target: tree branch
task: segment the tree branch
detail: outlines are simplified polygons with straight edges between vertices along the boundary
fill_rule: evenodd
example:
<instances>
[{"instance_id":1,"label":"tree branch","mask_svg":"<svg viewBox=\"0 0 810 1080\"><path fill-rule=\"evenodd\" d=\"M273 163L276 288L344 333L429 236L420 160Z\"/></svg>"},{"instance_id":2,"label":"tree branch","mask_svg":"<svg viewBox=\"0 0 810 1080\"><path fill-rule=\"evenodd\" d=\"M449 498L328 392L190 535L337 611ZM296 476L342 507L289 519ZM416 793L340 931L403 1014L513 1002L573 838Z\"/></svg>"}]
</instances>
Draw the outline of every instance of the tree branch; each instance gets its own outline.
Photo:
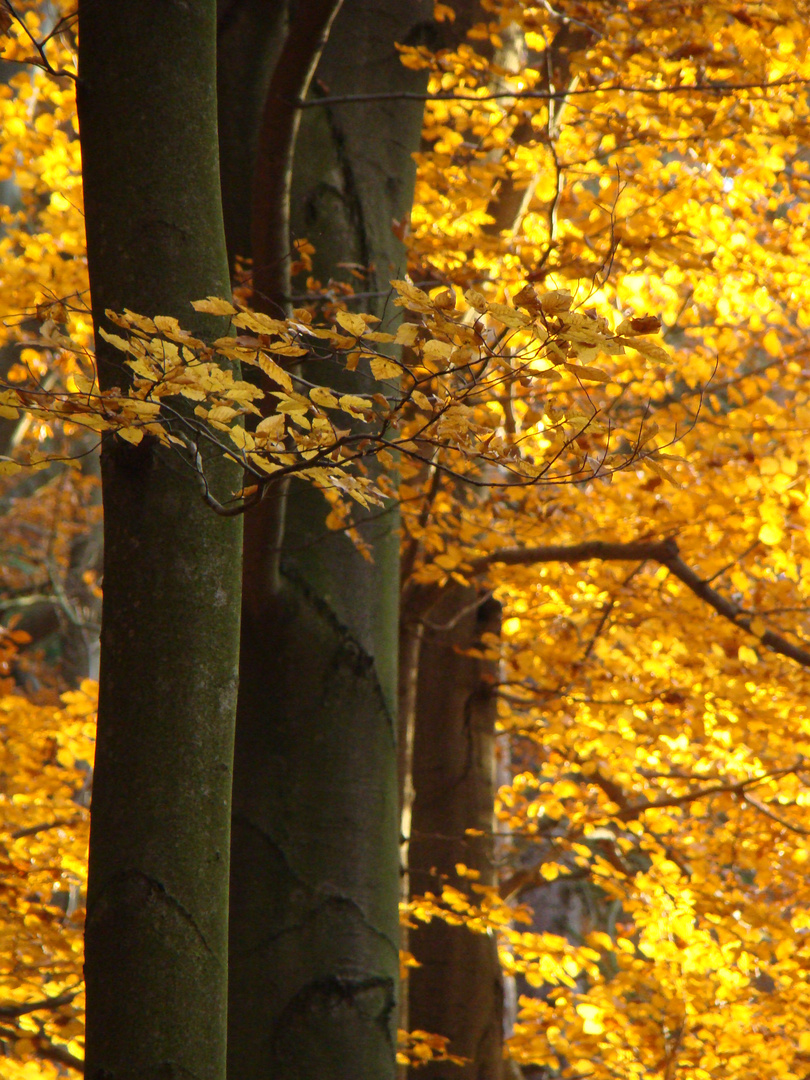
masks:
<instances>
[{"instance_id":1,"label":"tree branch","mask_svg":"<svg viewBox=\"0 0 810 1080\"><path fill-rule=\"evenodd\" d=\"M780 815L776 814L769 806L747 792L743 792L742 799L760 812L786 829L797 834L805 836L810 835L810 829L794 824L788 821Z\"/></svg>"},{"instance_id":2,"label":"tree branch","mask_svg":"<svg viewBox=\"0 0 810 1080\"><path fill-rule=\"evenodd\" d=\"M15 1018L42 1010L55 1009L71 1003L78 994L78 990L74 990L52 997L29 1003L12 1004L0 1005L0 1018Z\"/></svg>"},{"instance_id":3,"label":"tree branch","mask_svg":"<svg viewBox=\"0 0 810 1080\"><path fill-rule=\"evenodd\" d=\"M71 827L80 823L81 817L77 816L69 819L57 819L49 823L41 823L31 826L19 829L11 834L11 839L16 840L37 834L44 831L48 831L55 828L67 827ZM5 1015L1 1005L0 1007L0 1016Z\"/></svg>"},{"instance_id":4,"label":"tree branch","mask_svg":"<svg viewBox=\"0 0 810 1080\"><path fill-rule=\"evenodd\" d=\"M290 189L294 148L300 119L297 103L306 93L329 34L332 22L343 0L305 0L299 4L274 70L266 98L260 131L253 183L252 208L252 240L254 307L272 314L287 310L290 303Z\"/></svg>"},{"instance_id":5,"label":"tree branch","mask_svg":"<svg viewBox=\"0 0 810 1080\"><path fill-rule=\"evenodd\" d=\"M570 545L551 545L532 547L500 549L472 562L468 571L475 575L483 573L494 565L527 566L538 563L558 562L570 564L591 560L612 561L653 561L665 567L697 596L723 617L756 639L765 649L790 659L804 667L810 668L810 652L768 629L759 635L752 627L755 616L746 614L740 606L724 597L713 588L682 560L676 541L672 537L665 540L618 542L591 541Z\"/></svg>"},{"instance_id":6,"label":"tree branch","mask_svg":"<svg viewBox=\"0 0 810 1080\"><path fill-rule=\"evenodd\" d=\"M771 778L784 776L794 773L804 763L801 758L795 765L771 771L730 784L718 783L678 796L666 796L642 803L628 805L615 816L624 821L635 819L648 810L662 808L682 806L711 795L724 793L741 795L745 793L746 788L760 784ZM763 806L758 799L751 803L761 810Z\"/></svg>"},{"instance_id":7,"label":"tree branch","mask_svg":"<svg viewBox=\"0 0 810 1080\"><path fill-rule=\"evenodd\" d=\"M575 96L592 95L598 93L625 93L658 96L669 93L698 93L721 94L744 90L767 90L777 87L810 85L810 80L798 78L789 78L760 83L746 82L737 83L720 81L659 87L651 87L617 84L571 90L551 91L508 91L488 93L481 95L446 92L438 93L395 92L368 94L351 94L317 98L305 101L300 99L295 103L298 109L326 106L393 100L444 101L468 101L474 103L501 99L528 100L562 100Z\"/></svg>"},{"instance_id":8,"label":"tree branch","mask_svg":"<svg viewBox=\"0 0 810 1080\"><path fill-rule=\"evenodd\" d=\"M72 1054L64 1047L55 1045L41 1035L38 1039L38 1054L41 1058L55 1062L73 1069L84 1075L85 1067L85 1062Z\"/></svg>"}]
</instances>

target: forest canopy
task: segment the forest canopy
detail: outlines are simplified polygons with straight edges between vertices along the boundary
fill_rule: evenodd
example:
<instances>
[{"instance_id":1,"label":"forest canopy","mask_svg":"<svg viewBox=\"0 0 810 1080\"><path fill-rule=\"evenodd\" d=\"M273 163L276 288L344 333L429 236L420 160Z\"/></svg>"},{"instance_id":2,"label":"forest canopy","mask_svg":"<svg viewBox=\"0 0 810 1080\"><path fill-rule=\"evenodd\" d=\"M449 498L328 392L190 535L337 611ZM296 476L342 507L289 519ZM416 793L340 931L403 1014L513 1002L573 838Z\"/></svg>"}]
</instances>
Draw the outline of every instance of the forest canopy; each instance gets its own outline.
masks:
<instances>
[{"instance_id":1,"label":"forest canopy","mask_svg":"<svg viewBox=\"0 0 810 1080\"><path fill-rule=\"evenodd\" d=\"M810 901L806 864L810 855L809 393L810 11L803 1L695 3L682 0L434 5L431 34L395 43L398 65L425 78L413 208L390 226L407 251L407 276L358 257L323 267L323 243L292 213L288 294L281 305L254 289L250 251L238 250L230 296L188 296L188 311L222 319L218 337L198 335L169 311L111 311L102 335L121 360L118 384L96 367L83 218L81 153L75 107L77 30L72 3L22 0L1 5L0 278L0 729L1 733L0 1044L8 1080L46 1080L83 1073L85 1006L82 961L102 573L99 445L159 443L212 516L249 515L301 478L326 497L315 543L345 533L366 563L375 560L373 526L396 505L400 516L400 725L404 891L401 896L403 1005L398 1061L431 1076L690 1080L810 1077ZM468 1072L475 1052L428 1007L460 974L427 975L435 927L496 943L507 1008L490 1072ZM428 825L417 778L434 768L448 793L477 770L474 808ZM347 117L364 97L335 91L317 75L295 111ZM223 492L206 470L213 453L239 466L242 486ZM457 707L445 681L456 677L474 688ZM460 737L440 766L438 730ZM323 776L312 776L307 798L317 801ZM431 698L444 710L429 730Z\"/></svg>"}]
</instances>

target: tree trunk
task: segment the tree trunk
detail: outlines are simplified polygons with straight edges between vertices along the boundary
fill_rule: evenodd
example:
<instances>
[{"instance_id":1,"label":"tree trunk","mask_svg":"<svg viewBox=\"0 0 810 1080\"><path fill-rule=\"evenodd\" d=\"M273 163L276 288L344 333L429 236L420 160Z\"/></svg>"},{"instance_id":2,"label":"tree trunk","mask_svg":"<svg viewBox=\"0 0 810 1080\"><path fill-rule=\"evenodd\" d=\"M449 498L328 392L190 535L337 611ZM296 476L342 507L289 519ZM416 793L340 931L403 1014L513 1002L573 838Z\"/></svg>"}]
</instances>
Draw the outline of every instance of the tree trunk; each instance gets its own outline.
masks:
<instances>
[{"instance_id":1,"label":"tree trunk","mask_svg":"<svg viewBox=\"0 0 810 1080\"><path fill-rule=\"evenodd\" d=\"M233 826L229 1075L235 1080L389 1080L394 1074L398 964L398 833L395 724L398 572L397 518L393 509L360 527L374 560L367 562L344 533L326 529L327 503L314 488L293 483L288 494L283 536L278 513L248 515ZM391 232L391 221L409 212L415 171L411 157L421 137L422 103L389 102L305 109L294 160L291 210L293 237L307 236L316 247L314 273L322 280L351 274L337 264L353 262L371 268L361 291L385 294L389 279L404 272L403 251ZM428 22L429 5L388 0L381 5L349 0L338 15L317 71L318 93L329 95L424 88L424 77L403 68L394 48ZM308 365L307 378L356 389L358 375L347 379L325 365ZM385 296L362 298L360 310L385 311Z\"/></svg>"},{"instance_id":2,"label":"tree trunk","mask_svg":"<svg viewBox=\"0 0 810 1080\"><path fill-rule=\"evenodd\" d=\"M489 599L477 604L474 590L450 586L426 617L418 670L413 759L413 789L409 868L412 895L440 893L444 880L464 891L466 882L455 875L458 862L479 873L481 884L497 884L493 860L494 744L496 663L468 655L470 649L480 648L482 633L500 633L500 605ZM414 1080L500 1080L502 1073L503 985L495 938L435 920L410 932L410 949L421 966L411 970L409 997L411 1030L425 1030L449 1037L449 1051L469 1059L468 1066L433 1063L413 1071ZM483 835L467 836L467 829L479 830Z\"/></svg>"},{"instance_id":3,"label":"tree trunk","mask_svg":"<svg viewBox=\"0 0 810 1080\"><path fill-rule=\"evenodd\" d=\"M86 946L88 1079L93 1080L153 1080L185 1077L220 1080L225 1076L227 903L232 742L237 683L241 532L239 520L219 518L202 503L191 469L148 437L134 447L114 436L104 438L102 461L105 537L99 720L92 816ZM210 294L227 295L229 287L219 191L215 87L215 0L187 4L132 1L124 11L112 0L84 0L80 5L80 117L91 294L97 329L104 325L105 308L175 316L197 335L221 335L223 321L195 315L189 302ZM120 354L96 336L101 387L121 385L127 380ZM241 486L236 469L212 458L206 468L220 496Z\"/></svg>"},{"instance_id":4,"label":"tree trunk","mask_svg":"<svg viewBox=\"0 0 810 1080\"><path fill-rule=\"evenodd\" d=\"M219 145L222 197L229 264L232 273L238 256L246 260L251 254L251 225L249 209L252 197L252 184L261 118L273 69L282 46L287 25L287 4L278 0L217 0L218 17L217 36L217 96L219 115L223 120L219 125Z\"/></svg>"}]
</instances>

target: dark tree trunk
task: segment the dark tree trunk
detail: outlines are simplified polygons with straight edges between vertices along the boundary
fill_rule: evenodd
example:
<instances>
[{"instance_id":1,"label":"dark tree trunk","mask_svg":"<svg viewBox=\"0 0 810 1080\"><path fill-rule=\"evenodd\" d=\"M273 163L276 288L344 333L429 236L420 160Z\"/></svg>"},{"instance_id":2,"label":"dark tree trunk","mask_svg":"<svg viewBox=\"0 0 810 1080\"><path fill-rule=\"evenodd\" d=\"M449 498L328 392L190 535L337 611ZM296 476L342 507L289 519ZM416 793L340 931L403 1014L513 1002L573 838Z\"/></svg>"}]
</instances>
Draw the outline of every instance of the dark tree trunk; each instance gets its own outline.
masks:
<instances>
[{"instance_id":1,"label":"dark tree trunk","mask_svg":"<svg viewBox=\"0 0 810 1080\"><path fill-rule=\"evenodd\" d=\"M229 1074L233 1080L389 1080L394 1074L398 964L398 832L395 725L398 574L398 536L395 510L360 527L374 557L366 562L346 535L326 529L327 502L314 488L292 484L283 516L275 505L248 517L233 828ZM388 102L304 110L294 159L291 207L292 236L306 236L316 247L314 273L323 281L351 273L337 264L355 262L371 269L362 291L385 294L389 279L404 272L403 252L390 226L410 210L415 175L411 154L420 145L422 103ZM319 95L419 89L425 80L401 66L393 42L405 40L429 20L429 4L386 0L382 5L348 0L337 16L316 74ZM306 378L332 385L345 378L327 364L307 367ZM385 311L385 297L363 297L358 310ZM272 183L275 200L286 185ZM340 385L356 387L355 377Z\"/></svg>"},{"instance_id":2,"label":"dark tree trunk","mask_svg":"<svg viewBox=\"0 0 810 1080\"><path fill-rule=\"evenodd\" d=\"M455 875L458 862L479 873L480 884L497 884L493 860L494 746L496 662L469 655L470 650L481 648L481 634L499 635L501 606L489 598L477 604L474 590L450 586L425 617L418 670L413 753L413 789L409 865L411 893L416 896L430 891L440 895L444 880L464 891L466 882ZM434 1063L413 1071L414 1078L460 1080L501 1080L503 1063L503 985L495 938L435 920L410 932L410 949L421 966L410 971L409 1026L449 1037L449 1051L469 1059L468 1066ZM467 829L478 830L482 835L467 835Z\"/></svg>"},{"instance_id":3,"label":"dark tree trunk","mask_svg":"<svg viewBox=\"0 0 810 1080\"><path fill-rule=\"evenodd\" d=\"M230 268L233 273L237 257L248 259L251 255L251 215L252 186L261 119L273 70L282 47L287 27L287 3L282 0L218 0L217 53L217 94L219 117L219 147L223 210Z\"/></svg>"},{"instance_id":4,"label":"dark tree trunk","mask_svg":"<svg viewBox=\"0 0 810 1080\"><path fill-rule=\"evenodd\" d=\"M92 817L86 946L88 1079L93 1080L223 1079L225 1074L227 903L232 745L237 683L240 581L240 523L216 517L202 502L190 469L147 437L136 447L109 436L102 450L105 541L99 720ZM174 316L198 335L222 334L222 321L195 315L189 301L229 291L217 163L214 0L189 4L132 1L123 8L112 0L81 0L79 100L91 293L96 327L103 327L105 308ZM121 355L96 337L101 387L124 384L126 377ZM240 486L240 476L220 459L206 463L215 489L221 496Z\"/></svg>"}]
</instances>

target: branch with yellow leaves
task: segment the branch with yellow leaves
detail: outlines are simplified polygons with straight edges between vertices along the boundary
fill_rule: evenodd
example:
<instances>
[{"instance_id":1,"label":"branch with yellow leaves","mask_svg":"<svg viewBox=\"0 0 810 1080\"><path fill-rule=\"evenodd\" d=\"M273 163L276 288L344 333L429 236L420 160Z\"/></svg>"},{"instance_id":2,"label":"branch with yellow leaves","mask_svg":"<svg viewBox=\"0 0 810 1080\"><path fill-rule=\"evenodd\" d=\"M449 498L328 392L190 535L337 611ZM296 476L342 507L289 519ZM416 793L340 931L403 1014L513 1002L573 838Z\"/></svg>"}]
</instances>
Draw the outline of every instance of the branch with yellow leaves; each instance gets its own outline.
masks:
<instances>
[{"instance_id":1,"label":"branch with yellow leaves","mask_svg":"<svg viewBox=\"0 0 810 1080\"><path fill-rule=\"evenodd\" d=\"M810 668L810 651L767 629L760 631L756 628L757 616L746 612L741 606L723 596L683 560L676 540L670 537L663 540L649 540L622 542L586 541L578 544L504 548L472 561L466 571L476 576L485 572L495 565L520 566L554 562L573 564L592 560L613 561L655 562L665 567L692 592L724 618L757 640L763 648L792 660L804 667Z\"/></svg>"},{"instance_id":2,"label":"branch with yellow leaves","mask_svg":"<svg viewBox=\"0 0 810 1080\"><path fill-rule=\"evenodd\" d=\"M613 375L590 364L598 354L613 358L633 351L645 365L670 362L669 353L647 335L661 330L657 317L621 319L613 330L606 319L572 311L572 292L561 289L539 293L527 284L504 305L469 289L461 306L450 289L433 298L407 281L394 281L395 303L416 315L392 334L373 329L376 317L338 310L334 325L313 325L310 313L298 309L288 320L239 309L215 296L191 304L196 311L230 318L231 334L206 344L181 328L176 319L107 311L108 318L123 334L100 331L106 342L123 353L122 388L100 391L91 356L58 328L55 315L44 320L39 341L49 349L71 352L90 373L75 372L62 389L0 383L0 416L15 417L23 413L80 427L148 449L155 442L178 452L198 477L203 499L216 512L227 516L242 513L292 474L316 484L345 509L347 496L366 510L395 496L393 451L469 485L491 488L589 482L642 461L654 472L671 481L665 462L672 460L653 440L658 426L646 423L646 407L639 424L625 430L603 423L592 385L611 383ZM516 446L500 435L484 407L513 382L532 387L544 409L544 445ZM370 386L367 394L343 394L305 380L298 362L314 356L353 373L358 367ZM213 496L204 469L209 454L234 460L244 469L247 486L223 499ZM48 465L47 456L26 461L0 460L0 476ZM266 382L264 389L235 375L236 365L256 367ZM548 400L551 381L568 397L564 411ZM582 455L577 445L584 437L597 442L593 457ZM407 346L407 362L390 356L385 346ZM380 466L372 479L365 463L371 458Z\"/></svg>"},{"instance_id":3,"label":"branch with yellow leaves","mask_svg":"<svg viewBox=\"0 0 810 1080\"><path fill-rule=\"evenodd\" d=\"M584 770L584 779L600 788L615 805L616 810L608 816L614 821L639 821L647 811L687 806L701 799L723 794L728 794L751 806L784 828L802 835L810 835L810 830L795 824L778 815L765 803L751 794L750 789L766 782L798 773L804 765L801 755L793 765L774 769L735 781L723 781L698 787L679 795L663 795L657 798L633 802L623 788L598 768ZM519 869L499 885L500 898L507 900L548 883L543 877L540 865ZM621 854L607 840L607 835L599 835L600 854L625 876L630 873ZM681 858L670 845L665 845L667 858L679 865L685 873ZM589 763L575 752L571 752L570 759L582 768ZM587 838L580 827L574 833L567 836L568 840ZM660 838L647 828L650 835L660 842ZM567 873L566 878L570 880L576 876Z\"/></svg>"}]
</instances>

